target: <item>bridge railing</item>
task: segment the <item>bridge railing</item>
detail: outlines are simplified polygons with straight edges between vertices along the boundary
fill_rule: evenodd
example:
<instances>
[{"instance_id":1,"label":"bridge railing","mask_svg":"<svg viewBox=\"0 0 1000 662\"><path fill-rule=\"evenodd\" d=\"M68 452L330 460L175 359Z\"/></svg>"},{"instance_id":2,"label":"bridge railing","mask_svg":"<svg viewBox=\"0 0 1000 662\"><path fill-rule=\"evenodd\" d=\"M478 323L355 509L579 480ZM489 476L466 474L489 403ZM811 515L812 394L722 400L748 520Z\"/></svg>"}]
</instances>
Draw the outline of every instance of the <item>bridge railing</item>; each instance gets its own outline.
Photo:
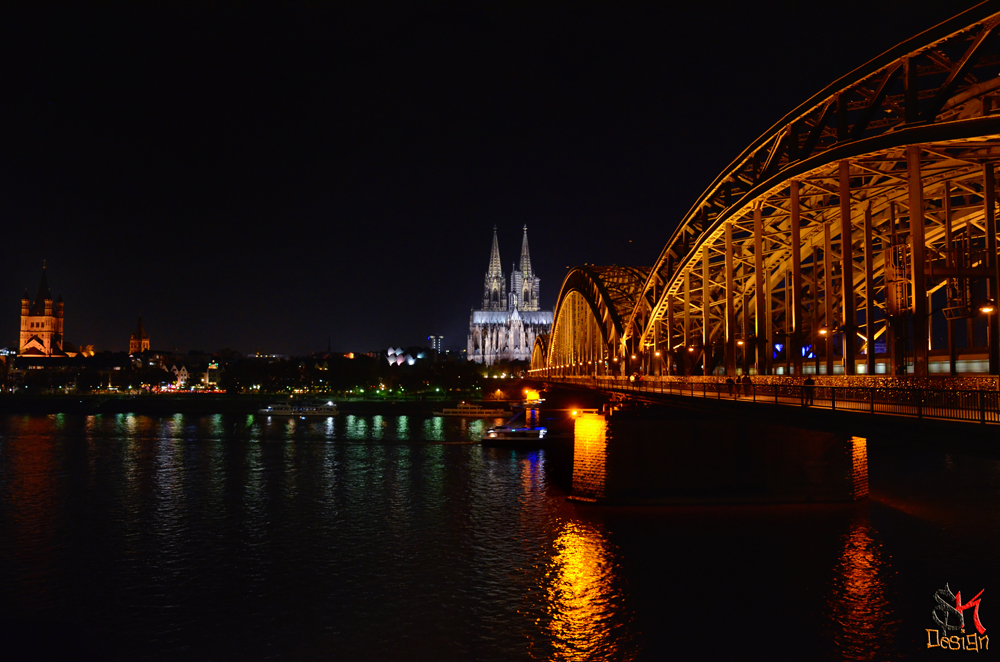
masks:
<instances>
[{"instance_id":1,"label":"bridge railing","mask_svg":"<svg viewBox=\"0 0 1000 662\"><path fill-rule=\"evenodd\" d=\"M724 382L699 380L631 379L605 376L601 377L577 377L545 378L550 381L572 383L613 392L639 394L662 394L815 408L865 413L972 422L1000 424L1000 393L988 390L939 389L904 386L897 387L875 386L828 386L779 383L728 384Z\"/></svg>"}]
</instances>

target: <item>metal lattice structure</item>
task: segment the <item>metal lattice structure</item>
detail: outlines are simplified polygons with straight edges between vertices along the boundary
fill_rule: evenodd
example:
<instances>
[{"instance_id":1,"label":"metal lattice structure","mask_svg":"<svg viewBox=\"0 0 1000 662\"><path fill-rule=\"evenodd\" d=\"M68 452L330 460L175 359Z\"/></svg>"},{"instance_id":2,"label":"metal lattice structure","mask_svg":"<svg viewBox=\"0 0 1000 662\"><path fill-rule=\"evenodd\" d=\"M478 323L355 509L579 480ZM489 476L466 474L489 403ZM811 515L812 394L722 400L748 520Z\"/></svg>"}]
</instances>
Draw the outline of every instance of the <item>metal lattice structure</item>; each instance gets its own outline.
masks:
<instances>
[{"instance_id":1,"label":"metal lattice structure","mask_svg":"<svg viewBox=\"0 0 1000 662\"><path fill-rule=\"evenodd\" d=\"M1000 330L997 313L988 313L998 294L994 163L1000 159L1000 3L991 0L906 41L836 81L791 112L750 145L705 190L679 224L641 284L623 297L633 304L611 331L607 311L574 280L583 274L574 268L563 287L545 362L532 360L533 370L563 365L582 341L560 336L582 324L561 322L564 303L570 316L579 315L572 291L588 302L613 360L637 354L648 372L794 374L806 371L927 375L932 356L945 357L953 375L960 360L980 356L992 374L1000 372ZM946 330L947 343L933 343L934 330Z\"/></svg>"},{"instance_id":2,"label":"metal lattice structure","mask_svg":"<svg viewBox=\"0 0 1000 662\"><path fill-rule=\"evenodd\" d=\"M597 374L605 374L609 362L615 362L618 348L625 338L623 320L628 318L635 306L637 298L649 274L649 268L580 266L571 269L565 278L557 300L556 310L563 311L554 318L552 334L547 338L536 339L531 366L556 368L567 371L588 370Z\"/></svg>"}]
</instances>

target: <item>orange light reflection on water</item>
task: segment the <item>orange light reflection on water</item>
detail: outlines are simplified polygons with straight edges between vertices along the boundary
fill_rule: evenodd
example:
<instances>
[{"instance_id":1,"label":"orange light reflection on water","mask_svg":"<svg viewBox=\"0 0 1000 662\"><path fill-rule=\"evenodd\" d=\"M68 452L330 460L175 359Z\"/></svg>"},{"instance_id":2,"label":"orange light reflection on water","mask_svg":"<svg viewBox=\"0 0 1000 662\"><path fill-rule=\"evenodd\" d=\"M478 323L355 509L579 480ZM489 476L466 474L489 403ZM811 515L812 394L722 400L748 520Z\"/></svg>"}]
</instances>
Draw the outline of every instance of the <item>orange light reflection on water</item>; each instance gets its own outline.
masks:
<instances>
[{"instance_id":1,"label":"orange light reflection on water","mask_svg":"<svg viewBox=\"0 0 1000 662\"><path fill-rule=\"evenodd\" d=\"M844 659L859 660L871 660L884 659L894 648L898 621L893 613L887 594L885 578L890 569L890 562L877 537L877 532L866 516L853 521L842 539L843 548L837 564L831 590L827 598L828 618L832 621L833 633L839 652Z\"/></svg>"},{"instance_id":2,"label":"orange light reflection on water","mask_svg":"<svg viewBox=\"0 0 1000 662\"><path fill-rule=\"evenodd\" d=\"M567 662L600 659L632 659L632 655L621 649L614 630L624 621L619 593L614 584L615 575L608 543L599 531L582 522L567 522L554 544L556 552L546 575L549 622L548 626L552 639L553 659Z\"/></svg>"}]
</instances>

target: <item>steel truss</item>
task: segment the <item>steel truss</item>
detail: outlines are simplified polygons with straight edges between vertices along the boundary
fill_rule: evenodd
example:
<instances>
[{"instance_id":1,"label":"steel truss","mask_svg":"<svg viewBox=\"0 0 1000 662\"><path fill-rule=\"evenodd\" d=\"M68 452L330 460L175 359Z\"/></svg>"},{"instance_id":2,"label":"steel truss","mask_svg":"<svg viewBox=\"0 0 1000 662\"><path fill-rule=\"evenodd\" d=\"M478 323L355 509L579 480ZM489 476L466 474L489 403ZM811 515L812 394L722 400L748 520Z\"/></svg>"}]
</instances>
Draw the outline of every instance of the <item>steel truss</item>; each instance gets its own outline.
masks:
<instances>
[{"instance_id":1,"label":"steel truss","mask_svg":"<svg viewBox=\"0 0 1000 662\"><path fill-rule=\"evenodd\" d=\"M932 329L943 323L948 327L947 351L953 373L959 353L985 352L993 375L1000 369L998 314L988 315L988 348L975 348L978 308L998 294L994 162L1000 158L1000 2L986 2L910 39L834 83L794 110L746 149L699 198L673 234L637 292L629 294L635 304L625 316L613 358L641 354L647 370L659 372L658 351L670 357L662 368L681 374L742 371L802 373L805 362L816 362L815 371L875 374L877 362L886 373L928 374ZM577 342L558 338L561 310L557 305L553 344Z\"/></svg>"},{"instance_id":2,"label":"steel truss","mask_svg":"<svg viewBox=\"0 0 1000 662\"><path fill-rule=\"evenodd\" d=\"M537 337L532 356L532 369L548 368L565 375L584 374L604 375L612 372L616 364L620 365L616 351L621 346L624 333L623 320L633 311L638 296L648 276L649 268L580 266L571 269L564 281L556 303L556 313L550 337Z\"/></svg>"}]
</instances>

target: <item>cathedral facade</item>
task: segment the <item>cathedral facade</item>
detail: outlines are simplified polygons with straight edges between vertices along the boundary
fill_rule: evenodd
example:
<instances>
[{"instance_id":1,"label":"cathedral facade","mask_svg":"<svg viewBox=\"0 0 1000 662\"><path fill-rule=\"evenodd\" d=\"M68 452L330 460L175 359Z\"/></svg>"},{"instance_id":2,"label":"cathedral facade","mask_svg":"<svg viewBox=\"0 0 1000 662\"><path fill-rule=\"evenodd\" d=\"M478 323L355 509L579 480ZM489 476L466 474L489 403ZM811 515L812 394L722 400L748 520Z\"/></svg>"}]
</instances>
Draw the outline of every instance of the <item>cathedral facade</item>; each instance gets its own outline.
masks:
<instances>
[{"instance_id":1,"label":"cathedral facade","mask_svg":"<svg viewBox=\"0 0 1000 662\"><path fill-rule=\"evenodd\" d=\"M509 285L502 271L495 225L489 265L485 276L483 300L481 309L472 311L467 349L467 356L469 360L490 365L498 361L522 360L530 361L535 339L538 335L550 333L554 312L540 310L539 297L540 280L532 270L529 252L526 225L524 229L519 269L512 267Z\"/></svg>"}]
</instances>

